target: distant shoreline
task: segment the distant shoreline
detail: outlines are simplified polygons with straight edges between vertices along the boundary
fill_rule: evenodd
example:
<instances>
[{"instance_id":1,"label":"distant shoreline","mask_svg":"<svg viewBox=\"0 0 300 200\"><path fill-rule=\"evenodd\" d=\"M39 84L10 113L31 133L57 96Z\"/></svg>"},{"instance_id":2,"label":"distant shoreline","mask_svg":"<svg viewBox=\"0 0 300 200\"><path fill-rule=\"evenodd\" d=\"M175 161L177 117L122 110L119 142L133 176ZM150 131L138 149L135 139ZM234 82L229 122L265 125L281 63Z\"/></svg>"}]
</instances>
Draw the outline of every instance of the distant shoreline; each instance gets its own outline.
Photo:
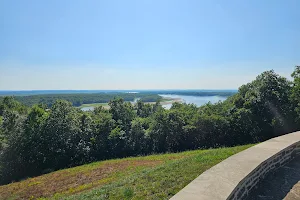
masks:
<instances>
[{"instance_id":1,"label":"distant shoreline","mask_svg":"<svg viewBox=\"0 0 300 200\"><path fill-rule=\"evenodd\" d=\"M180 103L184 103L184 100L180 98L171 98L167 97L169 98L163 98L161 102L160 100L160 105L166 105L176 103L174 102ZM86 108L92 107L94 108L98 106L101 106L105 108L105 109L109 109L110 108L108 104L109 103L93 103L89 104L81 104L83 105L76 107L81 109ZM142 103L149 104L154 104L157 102L144 102ZM132 103L133 105L135 104L133 103Z\"/></svg>"},{"instance_id":2,"label":"distant shoreline","mask_svg":"<svg viewBox=\"0 0 300 200\"><path fill-rule=\"evenodd\" d=\"M165 105L175 103L175 102L180 103L184 103L184 100L180 98L163 98L161 102L160 100L160 105ZM145 103L155 104L155 102L147 102Z\"/></svg>"}]
</instances>

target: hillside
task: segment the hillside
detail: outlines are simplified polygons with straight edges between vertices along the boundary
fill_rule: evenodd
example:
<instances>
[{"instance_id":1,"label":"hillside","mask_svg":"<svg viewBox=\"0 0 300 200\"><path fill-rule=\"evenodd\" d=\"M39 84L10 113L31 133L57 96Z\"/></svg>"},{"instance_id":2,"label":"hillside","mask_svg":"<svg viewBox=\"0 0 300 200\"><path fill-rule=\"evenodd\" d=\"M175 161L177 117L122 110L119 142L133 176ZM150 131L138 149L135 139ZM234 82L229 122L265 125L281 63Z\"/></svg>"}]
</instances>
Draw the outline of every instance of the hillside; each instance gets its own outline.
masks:
<instances>
[{"instance_id":1,"label":"hillside","mask_svg":"<svg viewBox=\"0 0 300 200\"><path fill-rule=\"evenodd\" d=\"M141 93L132 93L117 92L113 93L89 93L67 94L42 94L38 95L20 96L14 96L15 99L23 104L27 106L32 106L36 104L44 104L50 107L54 104L56 100L66 100L70 102L75 106L81 106L82 104L101 103L107 103L111 100L115 98L122 98L126 101L134 101L134 99L139 98L140 98L142 102L155 102L162 99L159 95L155 94ZM0 102L5 97L0 95Z\"/></svg>"},{"instance_id":2,"label":"hillside","mask_svg":"<svg viewBox=\"0 0 300 200\"><path fill-rule=\"evenodd\" d=\"M61 170L33 178L30 178L22 181L0 186L0 199L83 199L165 199L171 197L201 173L230 156L243 150L252 145L234 147L204 150L197 150L178 153L155 155L103 161L84 165L72 168Z\"/></svg>"}]
</instances>

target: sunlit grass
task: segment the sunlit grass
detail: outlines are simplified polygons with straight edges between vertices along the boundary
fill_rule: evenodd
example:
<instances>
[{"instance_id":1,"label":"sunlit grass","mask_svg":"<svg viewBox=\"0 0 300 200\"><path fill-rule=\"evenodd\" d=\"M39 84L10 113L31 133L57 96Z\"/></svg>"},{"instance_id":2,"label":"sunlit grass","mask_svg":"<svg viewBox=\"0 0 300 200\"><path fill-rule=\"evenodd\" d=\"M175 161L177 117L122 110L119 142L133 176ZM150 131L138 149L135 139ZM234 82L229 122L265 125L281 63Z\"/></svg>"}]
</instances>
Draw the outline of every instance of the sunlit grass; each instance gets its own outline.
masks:
<instances>
[{"instance_id":1,"label":"sunlit grass","mask_svg":"<svg viewBox=\"0 0 300 200\"><path fill-rule=\"evenodd\" d=\"M164 154L118 159L96 162L72 168L61 170L41 176L14 183L8 185L0 186L0 199L82 199L166 199L171 197L200 174L206 170L230 156L251 146L252 145L246 145L229 148L224 148L205 150L197 150L178 153Z\"/></svg>"}]
</instances>

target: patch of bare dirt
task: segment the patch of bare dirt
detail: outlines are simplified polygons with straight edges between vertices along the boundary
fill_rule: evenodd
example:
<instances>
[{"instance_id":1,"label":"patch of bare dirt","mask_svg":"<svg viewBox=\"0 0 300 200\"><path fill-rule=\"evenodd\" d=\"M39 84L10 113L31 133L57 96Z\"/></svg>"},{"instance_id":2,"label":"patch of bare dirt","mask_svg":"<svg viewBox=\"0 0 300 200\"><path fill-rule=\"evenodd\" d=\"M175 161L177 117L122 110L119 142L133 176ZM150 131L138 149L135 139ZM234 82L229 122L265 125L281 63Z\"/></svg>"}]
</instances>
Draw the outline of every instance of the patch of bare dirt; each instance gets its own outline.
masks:
<instances>
[{"instance_id":1,"label":"patch of bare dirt","mask_svg":"<svg viewBox=\"0 0 300 200\"><path fill-rule=\"evenodd\" d=\"M287 195L284 199L285 200L299 200L300 198L300 181L295 185L294 186Z\"/></svg>"},{"instance_id":2,"label":"patch of bare dirt","mask_svg":"<svg viewBox=\"0 0 300 200\"><path fill-rule=\"evenodd\" d=\"M148 167L156 166L162 162L158 160L135 160L133 161L128 160L112 163L106 163L102 165L97 166L90 170L81 170L76 173L71 173L67 170L64 170L54 173L29 179L24 181L13 183L8 185L0 186L0 199L7 199L10 197L14 196L18 199L24 199L44 197L49 197L55 194L69 193L70 194L76 193L102 185L110 182L114 179L109 179L106 181L100 181L108 178L116 172L123 172L133 170L137 167L141 166Z\"/></svg>"}]
</instances>

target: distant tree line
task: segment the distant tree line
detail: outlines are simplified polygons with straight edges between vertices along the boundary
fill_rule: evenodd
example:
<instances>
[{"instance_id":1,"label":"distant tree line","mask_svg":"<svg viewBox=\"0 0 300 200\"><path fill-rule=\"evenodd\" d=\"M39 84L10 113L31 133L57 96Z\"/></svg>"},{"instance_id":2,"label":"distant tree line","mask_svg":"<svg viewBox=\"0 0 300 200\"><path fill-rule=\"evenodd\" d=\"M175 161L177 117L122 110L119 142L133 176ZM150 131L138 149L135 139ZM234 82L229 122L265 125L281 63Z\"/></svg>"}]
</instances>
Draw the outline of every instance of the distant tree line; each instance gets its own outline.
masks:
<instances>
[{"instance_id":1,"label":"distant tree line","mask_svg":"<svg viewBox=\"0 0 300 200\"><path fill-rule=\"evenodd\" d=\"M11 97L5 97L0 104L0 180L2 184L51 171L106 159L166 152L175 152L192 149L232 146L263 141L267 139L300 129L300 67L296 67L292 75L293 81L288 80L272 71L267 71L258 76L254 81L240 87L237 93L225 101L214 104L209 103L200 107L190 104L184 104L174 103L169 110L163 109L158 102L151 105L139 101L134 105L121 98L115 98L109 102L110 109L108 110L100 106L93 111L86 112L74 107L70 102L63 100L56 100L50 108L43 104L37 104L29 107L22 104Z\"/></svg>"},{"instance_id":2,"label":"distant tree line","mask_svg":"<svg viewBox=\"0 0 300 200\"><path fill-rule=\"evenodd\" d=\"M50 107L54 104L56 100L65 100L70 102L75 106L79 106L83 104L100 103L107 103L112 99L116 97L119 97L124 99L124 101L133 101L137 98L138 98L143 102L155 102L162 99L162 97L157 94L139 93L122 93L120 92L116 93L110 92L112 93L97 93L87 94L83 93L79 94L45 94L39 95L19 96L15 96L14 99L27 106L32 106L36 104L44 104ZM3 100L4 97L0 97L0 101Z\"/></svg>"}]
</instances>

